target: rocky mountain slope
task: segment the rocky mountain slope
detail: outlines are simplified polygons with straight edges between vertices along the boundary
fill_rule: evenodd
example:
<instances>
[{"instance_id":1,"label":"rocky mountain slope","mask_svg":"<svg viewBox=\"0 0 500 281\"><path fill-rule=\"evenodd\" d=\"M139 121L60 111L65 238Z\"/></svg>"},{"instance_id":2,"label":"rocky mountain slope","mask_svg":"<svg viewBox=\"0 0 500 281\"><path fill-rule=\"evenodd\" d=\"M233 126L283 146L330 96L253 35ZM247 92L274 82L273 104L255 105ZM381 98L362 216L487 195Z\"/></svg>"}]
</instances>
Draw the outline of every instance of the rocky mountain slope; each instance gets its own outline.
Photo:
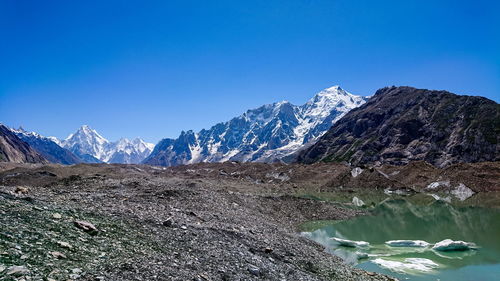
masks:
<instances>
[{"instance_id":1,"label":"rocky mountain slope","mask_svg":"<svg viewBox=\"0 0 500 281\"><path fill-rule=\"evenodd\" d=\"M1 124L0 125L0 162L28 163L45 163L49 162L45 159L34 149L28 144L19 138L7 127Z\"/></svg>"},{"instance_id":2,"label":"rocky mountain slope","mask_svg":"<svg viewBox=\"0 0 500 281\"><path fill-rule=\"evenodd\" d=\"M424 160L438 167L444 167L454 163L467 162L496 161L500 160L500 106L495 102L482 97L456 95L445 91L435 91L405 87L388 87L379 90L366 104L348 113L314 144L299 154L298 161L305 163L311 163L319 161L345 161L355 164L387 163L399 165L418 160Z\"/></svg>"},{"instance_id":3,"label":"rocky mountain slope","mask_svg":"<svg viewBox=\"0 0 500 281\"><path fill-rule=\"evenodd\" d=\"M164 139L158 143L149 157L144 160L145 164L168 166L201 162L221 162L230 160L241 161L273 161L287 156L303 146L315 140L328 130L334 123L350 110L359 106L365 102L366 98L348 93L337 85L320 92L305 104L297 106L285 101L262 106L256 109L249 110L243 114L227 122L219 123L207 130L204 129L196 133L192 131L182 132L177 139Z\"/></svg>"},{"instance_id":4,"label":"rocky mountain slope","mask_svg":"<svg viewBox=\"0 0 500 281\"><path fill-rule=\"evenodd\" d=\"M116 142L110 142L94 130L87 125L84 125L64 140L60 141L61 146L70 150L88 163L123 163L128 164L139 163L145 159L150 154L153 149L154 145L146 142L139 138L130 141L129 139L123 138Z\"/></svg>"},{"instance_id":5,"label":"rocky mountain slope","mask_svg":"<svg viewBox=\"0 0 500 281\"><path fill-rule=\"evenodd\" d=\"M28 132L21 128L15 130L11 129L16 135L18 137L22 140L27 143L39 153L46 159L52 163L62 164L67 165L75 164L85 162L70 151L62 147L54 141L54 137L45 137L38 134L34 132Z\"/></svg>"}]
</instances>

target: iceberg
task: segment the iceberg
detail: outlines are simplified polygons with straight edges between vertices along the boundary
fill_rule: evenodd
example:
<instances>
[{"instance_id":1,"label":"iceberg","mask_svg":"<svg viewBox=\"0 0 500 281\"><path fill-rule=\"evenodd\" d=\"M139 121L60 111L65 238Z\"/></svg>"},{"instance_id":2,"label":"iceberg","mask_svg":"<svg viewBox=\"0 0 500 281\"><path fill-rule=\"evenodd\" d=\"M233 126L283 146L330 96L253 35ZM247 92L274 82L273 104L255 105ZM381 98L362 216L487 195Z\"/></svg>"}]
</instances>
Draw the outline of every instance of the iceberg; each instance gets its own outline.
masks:
<instances>
[{"instance_id":1,"label":"iceberg","mask_svg":"<svg viewBox=\"0 0 500 281\"><path fill-rule=\"evenodd\" d=\"M391 240L384 243L387 245L393 247L426 247L430 246L430 243L427 242L422 240Z\"/></svg>"},{"instance_id":2,"label":"iceberg","mask_svg":"<svg viewBox=\"0 0 500 281\"><path fill-rule=\"evenodd\" d=\"M464 251L477 248L475 247L477 246L473 243L461 241L456 241L449 239L445 239L435 244L432 249L438 251Z\"/></svg>"},{"instance_id":3,"label":"iceberg","mask_svg":"<svg viewBox=\"0 0 500 281\"><path fill-rule=\"evenodd\" d=\"M367 253L357 251L356 253L355 251L355 253L357 257L357 259L367 259L369 257Z\"/></svg>"},{"instance_id":4,"label":"iceberg","mask_svg":"<svg viewBox=\"0 0 500 281\"><path fill-rule=\"evenodd\" d=\"M398 261L388 260L380 258L375 259L371 261L381 267L382 267L398 273L407 273L420 272L424 272L428 273L433 271L433 269L439 267L439 265L433 261L429 259L421 258L407 258L402 261Z\"/></svg>"},{"instance_id":5,"label":"iceberg","mask_svg":"<svg viewBox=\"0 0 500 281\"><path fill-rule=\"evenodd\" d=\"M339 245L347 247L368 247L369 245L369 243L364 241L355 241L333 237L330 239L332 239L338 243Z\"/></svg>"}]
</instances>

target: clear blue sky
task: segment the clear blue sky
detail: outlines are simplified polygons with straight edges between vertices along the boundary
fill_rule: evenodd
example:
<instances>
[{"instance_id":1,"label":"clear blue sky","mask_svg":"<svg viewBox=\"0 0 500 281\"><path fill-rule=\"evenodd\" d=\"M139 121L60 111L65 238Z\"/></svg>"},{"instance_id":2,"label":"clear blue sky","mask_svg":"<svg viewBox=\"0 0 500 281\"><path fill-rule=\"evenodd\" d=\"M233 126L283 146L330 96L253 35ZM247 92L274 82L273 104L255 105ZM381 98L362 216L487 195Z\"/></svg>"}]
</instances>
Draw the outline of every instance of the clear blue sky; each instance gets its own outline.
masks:
<instances>
[{"instance_id":1,"label":"clear blue sky","mask_svg":"<svg viewBox=\"0 0 500 281\"><path fill-rule=\"evenodd\" d=\"M303 103L321 89L337 84L355 94L370 95L378 88L390 85L409 85L417 87L448 90L460 94L480 95L500 101L500 1L413 1L409 0L383 1L293 1L166 1L41 1L1 0L0 8L0 121L10 126L20 126L47 135L65 137L83 124L89 124L110 140L139 136L153 143L164 137L176 137L182 130L206 128L240 114L247 109L275 101L288 100L296 104Z\"/></svg>"}]
</instances>

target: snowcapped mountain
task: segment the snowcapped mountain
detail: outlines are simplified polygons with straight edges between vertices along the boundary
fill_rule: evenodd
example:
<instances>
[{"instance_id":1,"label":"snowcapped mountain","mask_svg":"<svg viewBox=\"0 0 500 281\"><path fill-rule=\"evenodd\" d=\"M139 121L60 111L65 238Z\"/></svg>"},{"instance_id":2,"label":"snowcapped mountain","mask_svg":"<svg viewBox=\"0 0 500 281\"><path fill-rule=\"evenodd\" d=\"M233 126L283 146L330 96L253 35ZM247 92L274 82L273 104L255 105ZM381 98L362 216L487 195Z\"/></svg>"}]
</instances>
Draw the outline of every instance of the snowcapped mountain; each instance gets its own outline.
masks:
<instances>
[{"instance_id":1,"label":"snowcapped mountain","mask_svg":"<svg viewBox=\"0 0 500 281\"><path fill-rule=\"evenodd\" d=\"M167 166L200 162L245 161L275 161L283 158L293 153L303 146L315 141L321 136L339 119L349 111L365 103L366 98L348 93L337 85L317 93L313 98L303 105L297 106L285 101L262 106L256 109L249 110L241 115L226 122L217 124L208 130L204 129L196 133L192 131L182 132L178 139L163 139L155 147L153 151L142 163Z\"/></svg>"},{"instance_id":2,"label":"snowcapped mountain","mask_svg":"<svg viewBox=\"0 0 500 281\"><path fill-rule=\"evenodd\" d=\"M154 147L154 144L144 142L141 138L136 138L131 141L125 138L123 138L118 141L110 145L107 153L107 157L103 160L108 163L139 163L145 159L152 151Z\"/></svg>"},{"instance_id":3,"label":"snowcapped mountain","mask_svg":"<svg viewBox=\"0 0 500 281\"><path fill-rule=\"evenodd\" d=\"M104 162L103 160L106 153L106 148L109 144L109 141L104 138L100 135L94 130L87 125L83 125L74 133L70 135L64 140L60 142L62 146L68 149L77 155L88 163L99 163Z\"/></svg>"},{"instance_id":4,"label":"snowcapped mountain","mask_svg":"<svg viewBox=\"0 0 500 281\"><path fill-rule=\"evenodd\" d=\"M18 129L10 129L17 137L28 144L46 159L53 163L69 165L83 162L84 161L70 151L66 149L61 147L58 143L59 141L54 137L45 137L35 132L28 132L21 127ZM58 141L56 143L54 139Z\"/></svg>"},{"instance_id":5,"label":"snowcapped mountain","mask_svg":"<svg viewBox=\"0 0 500 281\"><path fill-rule=\"evenodd\" d=\"M68 149L89 163L127 163L125 164L139 163L145 159L151 152L153 150L154 144L144 142L141 138L137 138L131 141L127 139L123 138L116 142L110 142L94 130L87 125L82 125L75 133L70 135L64 140L60 142L62 146Z\"/></svg>"}]
</instances>

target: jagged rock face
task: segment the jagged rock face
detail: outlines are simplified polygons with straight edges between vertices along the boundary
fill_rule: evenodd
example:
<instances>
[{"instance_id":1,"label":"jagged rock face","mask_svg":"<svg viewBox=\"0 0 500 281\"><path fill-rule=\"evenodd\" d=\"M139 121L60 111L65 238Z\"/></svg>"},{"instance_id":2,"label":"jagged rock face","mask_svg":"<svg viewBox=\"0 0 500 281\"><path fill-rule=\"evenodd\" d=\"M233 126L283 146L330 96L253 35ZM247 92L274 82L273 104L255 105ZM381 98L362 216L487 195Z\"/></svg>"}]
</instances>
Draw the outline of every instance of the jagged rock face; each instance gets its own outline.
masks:
<instances>
[{"instance_id":1,"label":"jagged rock face","mask_svg":"<svg viewBox=\"0 0 500 281\"><path fill-rule=\"evenodd\" d=\"M47 163L48 161L41 156L36 150L31 147L27 143L23 141L19 138L4 125L0 124L0 161L3 162L26 163Z\"/></svg>"},{"instance_id":2,"label":"jagged rock face","mask_svg":"<svg viewBox=\"0 0 500 281\"><path fill-rule=\"evenodd\" d=\"M443 167L455 163L464 162L499 161L500 106L495 102L482 97L456 95L445 91L435 91L405 87L387 87L379 90L366 104L349 112L313 145L301 152L298 157L299 162L310 163L321 161L345 161L355 164L368 164L387 163L399 165L416 160L424 160L438 167Z\"/></svg>"},{"instance_id":3,"label":"jagged rock face","mask_svg":"<svg viewBox=\"0 0 500 281\"><path fill-rule=\"evenodd\" d=\"M34 132L28 132L20 128L17 130L12 130L19 138L27 143L39 153L46 159L52 163L63 164L67 165L80 163L85 162L78 157L70 151L60 146L56 143L52 137L45 137L38 134Z\"/></svg>"},{"instance_id":4,"label":"jagged rock face","mask_svg":"<svg viewBox=\"0 0 500 281\"><path fill-rule=\"evenodd\" d=\"M267 162L276 161L293 153L304 145L315 140L329 129L331 125L350 110L364 103L366 98L351 94L339 87L335 86L322 91L304 105L297 106L285 101L267 105L251 110L227 122L217 124L208 130L204 129L197 133L190 131L184 132L176 139L165 139L159 142L149 157L145 159L143 163L155 165L169 166L201 162L248 161L256 161Z\"/></svg>"},{"instance_id":5,"label":"jagged rock face","mask_svg":"<svg viewBox=\"0 0 500 281\"><path fill-rule=\"evenodd\" d=\"M131 140L123 138L115 142L110 142L94 130L87 125L84 125L64 140L60 142L62 146L68 149L77 155L87 163L113 163L136 164L144 160L151 152L154 146L153 144L144 142L142 139L138 138Z\"/></svg>"}]
</instances>

